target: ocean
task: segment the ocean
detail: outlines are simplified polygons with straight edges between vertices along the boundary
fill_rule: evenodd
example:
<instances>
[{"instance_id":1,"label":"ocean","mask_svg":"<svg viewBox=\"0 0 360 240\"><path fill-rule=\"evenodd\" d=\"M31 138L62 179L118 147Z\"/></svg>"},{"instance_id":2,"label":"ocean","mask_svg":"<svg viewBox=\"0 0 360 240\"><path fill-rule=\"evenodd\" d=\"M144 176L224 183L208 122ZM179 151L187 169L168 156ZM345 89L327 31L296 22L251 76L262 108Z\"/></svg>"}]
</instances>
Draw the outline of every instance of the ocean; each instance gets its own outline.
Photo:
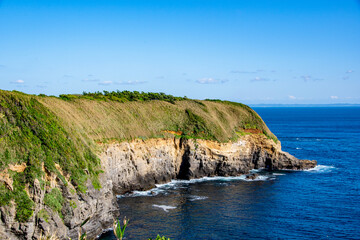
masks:
<instances>
[{"instance_id":1,"label":"ocean","mask_svg":"<svg viewBox=\"0 0 360 240\"><path fill-rule=\"evenodd\" d=\"M126 239L140 239L155 238L159 233L174 240L191 239L336 239L360 239L360 157L360 107L325 107L279 108L254 108L282 143L282 149L301 159L318 160L317 168L305 171L282 171L271 173L260 171L260 177L252 181L246 180L244 176L206 178L187 181L176 181L158 186L151 191L135 193L119 197L118 202L122 220L125 215L130 221L125 233ZM102 235L100 239L115 239L111 232Z\"/></svg>"}]
</instances>

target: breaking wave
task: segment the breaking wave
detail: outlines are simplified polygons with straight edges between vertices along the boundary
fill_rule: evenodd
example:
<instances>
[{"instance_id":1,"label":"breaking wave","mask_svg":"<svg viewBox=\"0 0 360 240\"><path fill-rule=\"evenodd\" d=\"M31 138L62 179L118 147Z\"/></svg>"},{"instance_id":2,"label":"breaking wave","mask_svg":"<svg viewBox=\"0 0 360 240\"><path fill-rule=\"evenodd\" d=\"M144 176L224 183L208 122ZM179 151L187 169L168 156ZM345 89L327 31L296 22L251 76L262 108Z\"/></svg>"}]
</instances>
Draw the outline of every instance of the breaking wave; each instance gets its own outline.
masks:
<instances>
[{"instance_id":1,"label":"breaking wave","mask_svg":"<svg viewBox=\"0 0 360 240\"><path fill-rule=\"evenodd\" d=\"M172 206L164 205L160 205L154 204L151 206L158 208L159 208L165 211L166 212L167 212L172 209L176 209L176 207Z\"/></svg>"},{"instance_id":2,"label":"breaking wave","mask_svg":"<svg viewBox=\"0 0 360 240\"><path fill-rule=\"evenodd\" d=\"M191 201L203 200L209 198L206 196L201 196L191 195L188 200Z\"/></svg>"},{"instance_id":3,"label":"breaking wave","mask_svg":"<svg viewBox=\"0 0 360 240\"><path fill-rule=\"evenodd\" d=\"M331 171L336 169L336 167L332 166L320 165L318 165L315 167L304 171L309 172L317 172L322 173L327 172L331 172Z\"/></svg>"},{"instance_id":4,"label":"breaking wave","mask_svg":"<svg viewBox=\"0 0 360 240\"><path fill-rule=\"evenodd\" d=\"M121 195L117 195L117 198L130 197L153 196L160 194L167 194L170 190L187 187L186 185L198 183L215 181L223 183L234 181L244 181L248 182L257 181L262 181L275 180L274 176L268 175L260 175L253 179L247 179L245 174L244 175L236 176L225 177L221 176L209 177L205 177L197 179L185 180L173 180L170 182L163 184L156 184L155 188L145 191L135 191ZM262 171L257 169L255 170L251 170L251 173L257 173Z\"/></svg>"}]
</instances>

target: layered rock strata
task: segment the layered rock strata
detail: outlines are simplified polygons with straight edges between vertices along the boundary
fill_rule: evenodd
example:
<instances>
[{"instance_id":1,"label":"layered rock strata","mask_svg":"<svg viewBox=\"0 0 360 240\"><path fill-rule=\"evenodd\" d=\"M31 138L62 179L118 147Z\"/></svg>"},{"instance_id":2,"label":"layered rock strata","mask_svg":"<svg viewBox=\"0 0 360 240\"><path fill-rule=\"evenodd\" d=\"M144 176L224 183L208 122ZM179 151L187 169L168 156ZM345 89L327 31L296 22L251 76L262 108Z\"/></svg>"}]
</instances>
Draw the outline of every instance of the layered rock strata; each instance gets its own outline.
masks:
<instances>
[{"instance_id":1,"label":"layered rock strata","mask_svg":"<svg viewBox=\"0 0 360 240\"><path fill-rule=\"evenodd\" d=\"M311 168L316 166L316 161L306 160L300 160L281 150L280 142L276 144L262 135L254 134L244 136L236 142L222 143L207 140L183 139L176 138L140 140L102 145L103 150L100 156L102 168L104 172L100 174L101 190L95 190L90 183L86 194L79 194L75 192L70 184L66 186L54 176L47 176L53 179L53 184L60 188L64 198L69 198L73 204L65 204L62 209L62 219L44 204L44 191L40 186L40 182L35 182L34 187L28 189L28 193L36 205L33 217L26 223L19 223L15 221L15 206L0 206L0 239L37 239L43 231L57 234L61 239L76 238L81 224L85 223L80 230L87 233L88 237L93 238L100 234L102 230L110 227L113 220L117 213L116 195L136 190L144 190L152 188L157 184L168 182L174 179L186 179L199 178L207 176L234 176L248 173L252 169L264 168L268 170L302 170ZM39 214L40 209L45 209L50 213L47 218Z\"/></svg>"}]
</instances>

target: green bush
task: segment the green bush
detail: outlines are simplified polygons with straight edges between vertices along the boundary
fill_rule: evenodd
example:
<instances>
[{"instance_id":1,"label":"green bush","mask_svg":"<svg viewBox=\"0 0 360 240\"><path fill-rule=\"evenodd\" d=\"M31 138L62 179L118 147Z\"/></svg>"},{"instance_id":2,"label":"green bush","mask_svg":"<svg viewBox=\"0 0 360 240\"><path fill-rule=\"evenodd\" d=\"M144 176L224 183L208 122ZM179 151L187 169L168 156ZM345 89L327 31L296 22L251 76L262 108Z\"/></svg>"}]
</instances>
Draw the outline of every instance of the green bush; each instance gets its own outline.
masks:
<instances>
[{"instance_id":1,"label":"green bush","mask_svg":"<svg viewBox=\"0 0 360 240\"><path fill-rule=\"evenodd\" d=\"M25 190L21 190L14 193L15 197L16 209L16 220L20 222L26 222L33 214L35 204L34 203L29 197Z\"/></svg>"},{"instance_id":2,"label":"green bush","mask_svg":"<svg viewBox=\"0 0 360 240\"><path fill-rule=\"evenodd\" d=\"M134 92L128 91L121 91L117 90L112 92L106 91L100 92L98 91L93 93L85 92L81 95L60 95L60 99L61 98L65 100L70 100L78 98L82 98L100 100L109 100L121 102L134 101L146 101L157 100L166 101L175 105L175 101L179 101L187 99L186 97L176 97L172 95L168 95L164 93L143 92L133 91Z\"/></svg>"},{"instance_id":3,"label":"green bush","mask_svg":"<svg viewBox=\"0 0 360 240\"><path fill-rule=\"evenodd\" d=\"M188 117L188 119L183 128L184 129L178 129L183 131L183 137L188 138L200 138L207 139L216 140L215 136L213 134L209 129L206 124L205 120L201 117L192 112L190 109L186 109L185 111Z\"/></svg>"},{"instance_id":4,"label":"green bush","mask_svg":"<svg viewBox=\"0 0 360 240\"><path fill-rule=\"evenodd\" d=\"M58 212L59 216L63 217L62 216L61 211L64 201L64 199L60 190L61 189L55 188L53 188L50 193L46 193L44 197L44 204L50 207L53 211Z\"/></svg>"},{"instance_id":5,"label":"green bush","mask_svg":"<svg viewBox=\"0 0 360 240\"><path fill-rule=\"evenodd\" d=\"M44 209L42 209L38 212L37 217L37 218L41 218L45 220L45 222L48 222L49 218L50 217L48 212Z\"/></svg>"}]
</instances>

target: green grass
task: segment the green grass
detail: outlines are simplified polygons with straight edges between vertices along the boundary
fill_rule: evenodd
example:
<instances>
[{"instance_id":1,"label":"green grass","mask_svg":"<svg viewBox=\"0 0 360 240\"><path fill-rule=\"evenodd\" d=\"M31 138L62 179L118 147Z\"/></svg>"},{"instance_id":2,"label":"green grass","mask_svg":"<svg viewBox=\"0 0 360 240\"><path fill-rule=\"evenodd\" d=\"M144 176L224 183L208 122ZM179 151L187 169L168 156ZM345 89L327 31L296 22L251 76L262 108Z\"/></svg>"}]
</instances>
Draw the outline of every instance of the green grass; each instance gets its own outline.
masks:
<instances>
[{"instance_id":1,"label":"green grass","mask_svg":"<svg viewBox=\"0 0 360 240\"><path fill-rule=\"evenodd\" d=\"M208 127L205 120L200 116L192 112L190 109L186 109L185 112L188 118L184 125L181 128L177 127L176 131L182 131L183 133L183 137L188 138L198 138L203 139L216 140L216 138Z\"/></svg>"},{"instance_id":2,"label":"green grass","mask_svg":"<svg viewBox=\"0 0 360 240\"><path fill-rule=\"evenodd\" d=\"M44 204L51 208L53 211L58 212L59 216L62 217L61 210L64 203L64 198L63 198L61 190L57 188L53 188L51 191L51 192L45 194L44 199Z\"/></svg>"},{"instance_id":3,"label":"green grass","mask_svg":"<svg viewBox=\"0 0 360 240\"><path fill-rule=\"evenodd\" d=\"M96 183L96 188L100 188L97 178L98 172L100 169L99 159L92 151L89 146L82 141L78 135L72 134L65 130L57 116L56 116L33 96L15 92L0 91L0 171L6 169L9 164L19 164L26 163L26 167L24 172L13 174L14 184L14 191L10 193L4 186L0 186L0 191L2 192L0 200L1 204L9 204L11 199L15 199L18 221L26 221L32 216L33 206L32 202L24 191L25 185L29 185L31 187L36 179L43 183L43 179L44 173L42 169L42 164L48 172L56 173L60 180L67 184L67 181L55 166L55 163L59 165L63 171L71 176L69 180L79 191L86 192L86 182L89 177ZM90 175L85 172L86 168Z\"/></svg>"},{"instance_id":4,"label":"green grass","mask_svg":"<svg viewBox=\"0 0 360 240\"><path fill-rule=\"evenodd\" d=\"M24 189L22 190L18 190L15 192L14 193L14 197L16 205L16 220L20 222L26 222L33 214L34 209L35 205L34 203L29 197L25 190Z\"/></svg>"},{"instance_id":5,"label":"green grass","mask_svg":"<svg viewBox=\"0 0 360 240\"><path fill-rule=\"evenodd\" d=\"M48 222L50 217L48 212L44 209L41 209L37 214L37 218L40 218L44 219L45 222Z\"/></svg>"}]
</instances>

